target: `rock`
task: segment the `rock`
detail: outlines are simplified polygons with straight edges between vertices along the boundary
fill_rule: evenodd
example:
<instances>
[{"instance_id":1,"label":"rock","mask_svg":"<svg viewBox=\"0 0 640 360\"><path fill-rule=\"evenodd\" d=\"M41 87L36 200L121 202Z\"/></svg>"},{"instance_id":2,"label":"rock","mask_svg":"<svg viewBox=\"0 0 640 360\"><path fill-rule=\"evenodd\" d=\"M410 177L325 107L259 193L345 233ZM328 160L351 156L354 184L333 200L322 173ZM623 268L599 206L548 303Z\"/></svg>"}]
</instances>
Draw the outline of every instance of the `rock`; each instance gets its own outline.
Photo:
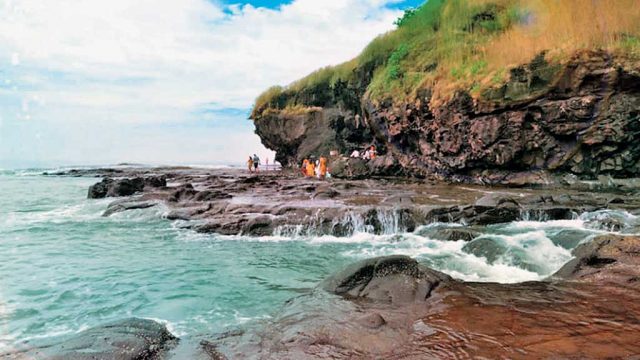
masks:
<instances>
[{"instance_id":1,"label":"rock","mask_svg":"<svg viewBox=\"0 0 640 360\"><path fill-rule=\"evenodd\" d=\"M116 321L81 332L67 340L37 348L33 348L19 352L0 355L0 359L39 359L62 360L85 360L108 359L117 360L162 359L162 355L176 343L177 339L167 330L165 326L151 320L137 319L133 318L124 320Z\"/></svg>"},{"instance_id":2,"label":"rock","mask_svg":"<svg viewBox=\"0 0 640 360\"><path fill-rule=\"evenodd\" d=\"M386 320L377 312L372 312L374 313L367 314L361 317L356 320L357 323L368 328L374 329L378 329L386 324Z\"/></svg>"},{"instance_id":3,"label":"rock","mask_svg":"<svg viewBox=\"0 0 640 360\"><path fill-rule=\"evenodd\" d=\"M640 237L636 236L627 236L605 235L596 238L590 242L581 245L572 252L575 258L568 263L552 276L552 277L567 279L586 281L593 281L602 284L605 282L613 282L623 284L628 283L637 277L637 270L640 265Z\"/></svg>"},{"instance_id":4,"label":"rock","mask_svg":"<svg viewBox=\"0 0 640 360\"><path fill-rule=\"evenodd\" d=\"M143 178L139 177L128 179L130 178L116 179L106 178L89 188L88 198L93 199L98 199L108 197L119 197L130 196L143 191L145 186L152 187L162 187L166 186L166 176L161 176L159 177L149 177Z\"/></svg>"},{"instance_id":5,"label":"rock","mask_svg":"<svg viewBox=\"0 0 640 360\"><path fill-rule=\"evenodd\" d=\"M91 186L88 191L88 198L91 199L98 199L105 198L109 189L109 187L113 181L114 180L108 179L103 179L102 181L98 183Z\"/></svg>"},{"instance_id":6,"label":"rock","mask_svg":"<svg viewBox=\"0 0 640 360\"><path fill-rule=\"evenodd\" d=\"M483 207L521 207L517 200L510 196L505 196L504 194L496 193L492 193L484 196L476 201L475 205Z\"/></svg>"},{"instance_id":7,"label":"rock","mask_svg":"<svg viewBox=\"0 0 640 360\"><path fill-rule=\"evenodd\" d=\"M144 209L156 206L159 203L156 201L138 201L122 200L120 201L116 201L110 204L107 209L102 216L104 217L108 217L116 213L121 212L137 209Z\"/></svg>"},{"instance_id":8,"label":"rock","mask_svg":"<svg viewBox=\"0 0 640 360\"><path fill-rule=\"evenodd\" d=\"M435 288L445 281L452 281L450 277L446 275L419 265L417 261L409 257L403 256L390 256L365 260L352 265L341 272L329 278L322 283L321 287L329 292L349 298L356 298L389 303L404 303L414 301L423 301L430 296Z\"/></svg>"},{"instance_id":9,"label":"rock","mask_svg":"<svg viewBox=\"0 0 640 360\"><path fill-rule=\"evenodd\" d=\"M467 242L471 241L482 234L479 232L464 228L450 228L448 229L439 229L433 234L433 238L439 240L458 241L462 240Z\"/></svg>"},{"instance_id":10,"label":"rock","mask_svg":"<svg viewBox=\"0 0 640 360\"><path fill-rule=\"evenodd\" d=\"M175 202L188 201L194 199L198 193L193 187L190 183L182 185L172 192L168 199L169 202Z\"/></svg>"},{"instance_id":11,"label":"rock","mask_svg":"<svg viewBox=\"0 0 640 360\"><path fill-rule=\"evenodd\" d=\"M313 198L320 199L332 199L337 197L341 194L330 186L322 186L318 188L317 188L314 195L313 194Z\"/></svg>"},{"instance_id":12,"label":"rock","mask_svg":"<svg viewBox=\"0 0 640 360\"><path fill-rule=\"evenodd\" d=\"M243 235L252 236L269 236L273 235L274 230L274 226L273 219L268 216L259 216L248 221L243 227L241 231Z\"/></svg>"},{"instance_id":13,"label":"rock","mask_svg":"<svg viewBox=\"0 0 640 360\"><path fill-rule=\"evenodd\" d=\"M636 85L640 80L635 64L623 55L602 50L585 50L576 53L560 66L548 62L544 53L538 54L529 63L514 67L504 83L473 97L463 88L456 92L448 101L431 102L433 88L420 89L421 96L403 101L375 101L369 98L366 90L372 78L357 73L357 86L335 89L328 84L283 93L282 98L263 109L254 109L252 116L258 134L265 146L277 152L277 160L286 165L300 164L301 160L310 155L329 154L333 148L346 155L375 143L381 156L371 162L341 158L331 163L331 172L335 177L368 178L375 176L398 175L425 176L437 174L446 179L461 179L468 182L522 186L547 186L566 175L562 181L571 186L578 179L594 179L600 176L628 177L640 175L640 146L637 142L637 110L640 106L640 90ZM291 100L306 110L293 112L281 106ZM601 186L614 188L610 181L601 179Z\"/></svg>"},{"instance_id":14,"label":"rock","mask_svg":"<svg viewBox=\"0 0 640 360\"><path fill-rule=\"evenodd\" d=\"M158 188L166 187L167 185L167 179L166 175L163 175L159 176L148 176L144 178L144 185L145 187Z\"/></svg>"},{"instance_id":15,"label":"rock","mask_svg":"<svg viewBox=\"0 0 640 360\"><path fill-rule=\"evenodd\" d=\"M223 191L213 191L205 190L207 191L202 191L197 193L193 199L194 201L201 202L213 201L214 200L229 199L233 197L233 196Z\"/></svg>"},{"instance_id":16,"label":"rock","mask_svg":"<svg viewBox=\"0 0 640 360\"><path fill-rule=\"evenodd\" d=\"M481 258L485 258L489 264L493 264L497 260L508 251L503 247L499 246L493 239L489 238L480 238L472 241L465 245L462 249L466 253L474 255Z\"/></svg>"}]
</instances>

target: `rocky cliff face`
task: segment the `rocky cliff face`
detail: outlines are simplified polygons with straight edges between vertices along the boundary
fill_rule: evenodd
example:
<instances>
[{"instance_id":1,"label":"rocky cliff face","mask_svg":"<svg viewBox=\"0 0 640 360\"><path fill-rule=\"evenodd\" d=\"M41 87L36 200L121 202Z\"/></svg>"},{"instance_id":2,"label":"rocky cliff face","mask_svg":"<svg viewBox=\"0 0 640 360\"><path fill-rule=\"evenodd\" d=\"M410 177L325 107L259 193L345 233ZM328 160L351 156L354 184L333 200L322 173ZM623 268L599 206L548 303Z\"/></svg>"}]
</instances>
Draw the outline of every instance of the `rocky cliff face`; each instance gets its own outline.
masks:
<instances>
[{"instance_id":1,"label":"rocky cliff face","mask_svg":"<svg viewBox=\"0 0 640 360\"><path fill-rule=\"evenodd\" d=\"M574 174L584 178L593 178L604 174L619 177L640 176L640 142L636 141L640 133L640 69L631 62L603 51L577 53L567 64L553 66L547 63L543 53L529 64L511 70L508 82L474 98L463 90L447 103L434 107L429 89L424 89L413 102L401 104L372 103L362 93L360 107L347 107L338 101L330 102L301 114L287 115L286 111L272 111L255 119L256 131L265 145L278 153L278 160L287 165L296 164L309 155L328 154L330 150L338 150L342 155L374 143L383 155L379 161L366 164L368 175L402 175L425 176L432 174L472 181L479 180L496 183L505 182L516 173L526 177L532 174L542 178L550 174ZM334 161L335 168L344 168L339 161ZM341 172L349 176L353 172Z\"/></svg>"}]
</instances>

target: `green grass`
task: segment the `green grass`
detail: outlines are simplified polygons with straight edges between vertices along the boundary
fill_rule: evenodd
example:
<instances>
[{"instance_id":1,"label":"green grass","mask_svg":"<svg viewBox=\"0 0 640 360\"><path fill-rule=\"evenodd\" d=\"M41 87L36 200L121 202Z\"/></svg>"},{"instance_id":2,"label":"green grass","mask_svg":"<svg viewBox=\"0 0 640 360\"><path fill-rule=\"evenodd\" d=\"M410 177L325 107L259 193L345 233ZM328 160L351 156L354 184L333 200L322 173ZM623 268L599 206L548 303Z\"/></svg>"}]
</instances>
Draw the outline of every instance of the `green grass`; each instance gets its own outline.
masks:
<instances>
[{"instance_id":1,"label":"green grass","mask_svg":"<svg viewBox=\"0 0 640 360\"><path fill-rule=\"evenodd\" d=\"M358 111L360 97L364 96L373 102L390 101L397 103L411 101L421 89L430 88L433 94L432 101L436 105L447 100L459 89L466 89L474 96L480 96L485 89L497 86L507 80L510 68L526 63L543 51L548 51L548 59L561 62L574 52L587 47L612 47L628 53L640 53L640 11L633 0L619 0L604 3L578 0L430 0L418 8L406 11L396 22L396 30L378 36L354 59L341 65L323 68L288 86L270 88L257 99L251 116L258 119L266 109L309 108L337 104ZM599 21L594 23L594 13Z\"/></svg>"}]
</instances>

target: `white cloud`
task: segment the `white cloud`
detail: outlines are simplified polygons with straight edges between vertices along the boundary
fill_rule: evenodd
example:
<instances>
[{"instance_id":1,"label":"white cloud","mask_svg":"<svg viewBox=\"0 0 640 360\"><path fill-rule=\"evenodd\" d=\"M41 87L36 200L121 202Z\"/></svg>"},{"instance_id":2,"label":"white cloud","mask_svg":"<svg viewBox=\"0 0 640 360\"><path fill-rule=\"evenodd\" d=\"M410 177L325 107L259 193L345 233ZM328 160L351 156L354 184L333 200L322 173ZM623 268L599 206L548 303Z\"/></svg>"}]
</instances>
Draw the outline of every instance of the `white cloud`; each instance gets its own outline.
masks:
<instances>
[{"instance_id":1,"label":"white cloud","mask_svg":"<svg viewBox=\"0 0 640 360\"><path fill-rule=\"evenodd\" d=\"M202 105L211 103L220 108L248 108L259 93L270 85L288 83L322 66L339 63L356 56L374 36L390 29L399 12L385 6L398 0L297 0L278 9L256 8L250 5L226 7L222 3L203 0L56 0L0 0L0 59L6 59L2 66L14 64L13 76L6 80L13 81L15 89L0 88L0 96L7 91L26 99L39 98L37 107L25 106L25 111L39 109L31 118L38 121L38 115L46 116L48 110L65 111L58 119L48 117L47 121L88 122L103 118L122 123L177 121L184 115L185 119ZM88 112L106 114L89 119L83 115Z\"/></svg>"}]
</instances>

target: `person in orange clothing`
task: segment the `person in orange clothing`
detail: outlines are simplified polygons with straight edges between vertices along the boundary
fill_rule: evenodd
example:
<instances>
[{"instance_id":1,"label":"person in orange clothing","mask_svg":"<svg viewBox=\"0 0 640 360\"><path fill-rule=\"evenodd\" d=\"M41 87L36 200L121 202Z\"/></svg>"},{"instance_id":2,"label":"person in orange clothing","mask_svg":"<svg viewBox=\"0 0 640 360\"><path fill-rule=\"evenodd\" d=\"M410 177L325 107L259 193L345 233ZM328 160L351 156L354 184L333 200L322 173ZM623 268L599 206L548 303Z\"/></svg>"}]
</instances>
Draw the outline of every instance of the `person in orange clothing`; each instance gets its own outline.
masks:
<instances>
[{"instance_id":1,"label":"person in orange clothing","mask_svg":"<svg viewBox=\"0 0 640 360\"><path fill-rule=\"evenodd\" d=\"M319 160L319 178L321 179L325 179L327 172L327 159L323 156L321 156Z\"/></svg>"},{"instance_id":2,"label":"person in orange clothing","mask_svg":"<svg viewBox=\"0 0 640 360\"><path fill-rule=\"evenodd\" d=\"M377 154L376 148L375 145L372 145L370 148L370 159L372 160L376 158Z\"/></svg>"},{"instance_id":3,"label":"person in orange clothing","mask_svg":"<svg viewBox=\"0 0 640 360\"><path fill-rule=\"evenodd\" d=\"M301 171L302 173L305 177L308 176L307 169L309 162L309 160L308 159L304 159L302 164Z\"/></svg>"},{"instance_id":4,"label":"person in orange clothing","mask_svg":"<svg viewBox=\"0 0 640 360\"><path fill-rule=\"evenodd\" d=\"M306 176L309 177L314 177L315 175L315 165L313 161L314 160L309 160L306 167Z\"/></svg>"}]
</instances>

